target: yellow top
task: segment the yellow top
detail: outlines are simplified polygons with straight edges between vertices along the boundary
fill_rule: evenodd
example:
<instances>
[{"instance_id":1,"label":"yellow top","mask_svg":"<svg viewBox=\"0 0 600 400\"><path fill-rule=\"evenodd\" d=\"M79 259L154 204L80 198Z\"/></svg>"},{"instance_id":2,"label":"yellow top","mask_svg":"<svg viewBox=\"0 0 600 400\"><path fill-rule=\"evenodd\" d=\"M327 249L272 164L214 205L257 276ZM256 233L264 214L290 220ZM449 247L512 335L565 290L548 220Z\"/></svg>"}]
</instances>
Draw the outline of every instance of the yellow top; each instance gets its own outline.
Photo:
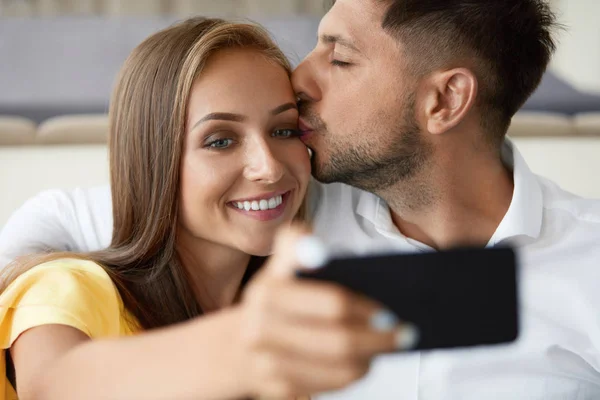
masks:
<instances>
[{"instance_id":1,"label":"yellow top","mask_svg":"<svg viewBox=\"0 0 600 400\"><path fill-rule=\"evenodd\" d=\"M138 330L132 317L125 310L119 293L109 276L101 266L93 262L74 259L61 259L39 265L19 276L0 296L0 400L17 400L17 395L7 377L6 364L6 352L20 335L27 330L41 325L54 324L66 325L78 329L92 339L131 335Z\"/></svg>"}]
</instances>

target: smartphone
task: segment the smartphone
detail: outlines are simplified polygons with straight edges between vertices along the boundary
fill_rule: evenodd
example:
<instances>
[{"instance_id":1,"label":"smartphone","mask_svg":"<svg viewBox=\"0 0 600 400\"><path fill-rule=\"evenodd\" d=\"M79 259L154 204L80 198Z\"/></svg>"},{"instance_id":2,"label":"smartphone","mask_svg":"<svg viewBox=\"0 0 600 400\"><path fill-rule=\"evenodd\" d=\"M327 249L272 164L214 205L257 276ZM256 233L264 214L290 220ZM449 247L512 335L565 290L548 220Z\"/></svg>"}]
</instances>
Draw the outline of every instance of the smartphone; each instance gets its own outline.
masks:
<instances>
[{"instance_id":1,"label":"smartphone","mask_svg":"<svg viewBox=\"0 0 600 400\"><path fill-rule=\"evenodd\" d=\"M339 284L377 301L395 313L400 320L411 322L419 328L420 336L418 343L412 350L422 350L456 348L509 343L517 340L519 329L519 317L516 254L511 248L471 248L426 253L382 255L363 257L335 258L322 268L297 272L301 279L311 279Z\"/></svg>"}]
</instances>

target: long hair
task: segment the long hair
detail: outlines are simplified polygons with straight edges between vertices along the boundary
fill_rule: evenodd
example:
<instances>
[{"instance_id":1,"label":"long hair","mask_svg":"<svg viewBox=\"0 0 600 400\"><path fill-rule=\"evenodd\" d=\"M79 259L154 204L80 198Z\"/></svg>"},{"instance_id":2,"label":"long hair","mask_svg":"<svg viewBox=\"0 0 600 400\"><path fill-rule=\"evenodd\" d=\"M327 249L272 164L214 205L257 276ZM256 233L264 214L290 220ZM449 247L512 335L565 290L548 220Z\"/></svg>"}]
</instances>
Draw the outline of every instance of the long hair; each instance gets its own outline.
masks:
<instances>
[{"instance_id":1,"label":"long hair","mask_svg":"<svg viewBox=\"0 0 600 400\"><path fill-rule=\"evenodd\" d=\"M106 270L118 289L125 307L143 329L148 329L185 321L202 313L176 250L180 170L185 134L186 111L192 85L214 53L227 48L251 47L282 67L291 75L291 67L286 57L261 27L248 23L233 23L222 20L196 17L174 25L151 36L139 45L127 59L118 77L111 101L110 111L109 152L113 215L113 234L110 246L105 250L84 254L58 253L32 257L14 263L6 269L6 275L0 284L0 290L4 290L18 275L38 264L62 258L78 258L95 261ZM255 259L247 268L256 269L260 263Z\"/></svg>"}]
</instances>

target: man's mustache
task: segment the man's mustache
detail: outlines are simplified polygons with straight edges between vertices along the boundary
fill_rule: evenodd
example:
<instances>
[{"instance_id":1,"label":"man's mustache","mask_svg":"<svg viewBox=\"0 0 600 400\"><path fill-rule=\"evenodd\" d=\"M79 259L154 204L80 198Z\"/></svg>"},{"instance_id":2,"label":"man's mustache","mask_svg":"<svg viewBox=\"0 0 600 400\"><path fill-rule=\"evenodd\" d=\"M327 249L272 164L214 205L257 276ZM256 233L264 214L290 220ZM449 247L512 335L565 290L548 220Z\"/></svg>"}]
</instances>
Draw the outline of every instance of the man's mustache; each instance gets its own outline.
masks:
<instances>
[{"instance_id":1,"label":"man's mustache","mask_svg":"<svg viewBox=\"0 0 600 400\"><path fill-rule=\"evenodd\" d=\"M312 104L308 101L304 100L299 100L297 104L298 108L299 116L315 130L319 130L323 131L327 129L326 124L314 109Z\"/></svg>"}]
</instances>

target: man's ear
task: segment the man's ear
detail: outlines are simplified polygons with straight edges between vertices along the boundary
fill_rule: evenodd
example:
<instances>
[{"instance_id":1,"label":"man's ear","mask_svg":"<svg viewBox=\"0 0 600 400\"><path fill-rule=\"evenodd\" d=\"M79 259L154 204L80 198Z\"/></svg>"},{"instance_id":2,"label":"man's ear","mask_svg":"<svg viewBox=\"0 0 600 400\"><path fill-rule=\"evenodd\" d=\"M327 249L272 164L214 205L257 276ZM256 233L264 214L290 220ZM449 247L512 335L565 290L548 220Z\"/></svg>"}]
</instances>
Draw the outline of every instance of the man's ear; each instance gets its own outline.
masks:
<instances>
[{"instance_id":1,"label":"man's ear","mask_svg":"<svg viewBox=\"0 0 600 400\"><path fill-rule=\"evenodd\" d=\"M457 68L455 69L433 73L427 78L422 87L423 117L426 124L427 131L433 134L442 134L455 127L464 119L466 115L472 108L475 103L478 89L478 82L476 77L469 69L463 68Z\"/></svg>"}]
</instances>

